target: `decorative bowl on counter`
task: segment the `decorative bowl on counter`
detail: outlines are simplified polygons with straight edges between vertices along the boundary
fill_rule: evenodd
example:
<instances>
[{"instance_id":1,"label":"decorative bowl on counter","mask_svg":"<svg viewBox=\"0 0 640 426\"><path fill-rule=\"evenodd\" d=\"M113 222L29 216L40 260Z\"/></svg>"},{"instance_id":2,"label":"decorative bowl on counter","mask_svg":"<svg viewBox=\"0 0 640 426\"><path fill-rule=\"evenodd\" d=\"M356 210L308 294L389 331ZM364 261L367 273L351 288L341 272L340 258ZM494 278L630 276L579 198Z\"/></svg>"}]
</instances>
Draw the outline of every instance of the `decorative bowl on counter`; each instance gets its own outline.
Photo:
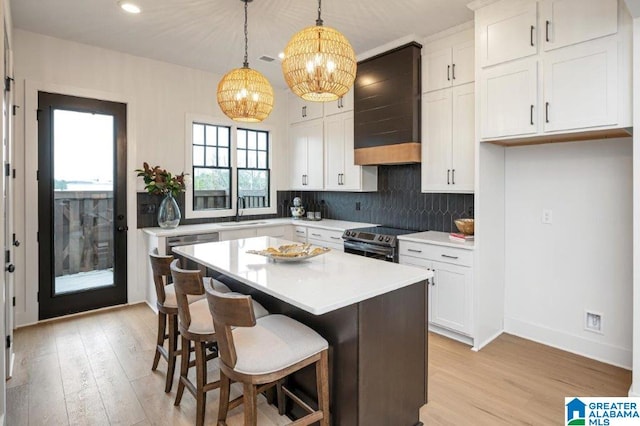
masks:
<instances>
[{"instance_id":1,"label":"decorative bowl on counter","mask_svg":"<svg viewBox=\"0 0 640 426\"><path fill-rule=\"evenodd\" d=\"M312 244L290 244L288 245L283 245L276 248L272 247L269 247L263 250L247 250L248 253L264 256L275 261L293 262L308 259L326 253L331 249L324 247L318 247L312 248Z\"/></svg>"},{"instance_id":2,"label":"decorative bowl on counter","mask_svg":"<svg viewBox=\"0 0 640 426\"><path fill-rule=\"evenodd\" d=\"M455 219L454 222L456 226L459 231L460 232L466 235L474 235L474 219L472 218L466 218L462 219Z\"/></svg>"}]
</instances>

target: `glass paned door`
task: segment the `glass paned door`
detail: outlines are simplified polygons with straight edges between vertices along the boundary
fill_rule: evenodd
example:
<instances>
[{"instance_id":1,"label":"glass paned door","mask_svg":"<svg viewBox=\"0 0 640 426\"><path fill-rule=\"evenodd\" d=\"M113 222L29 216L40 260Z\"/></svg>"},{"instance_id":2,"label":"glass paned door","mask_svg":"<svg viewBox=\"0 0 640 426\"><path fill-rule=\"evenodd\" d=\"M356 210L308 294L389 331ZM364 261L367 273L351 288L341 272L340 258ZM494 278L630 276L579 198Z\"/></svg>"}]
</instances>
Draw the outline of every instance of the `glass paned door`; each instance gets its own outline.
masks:
<instances>
[{"instance_id":1,"label":"glass paned door","mask_svg":"<svg viewBox=\"0 0 640 426\"><path fill-rule=\"evenodd\" d=\"M38 139L39 296L39 318L43 319L108 306L126 303L126 104L39 92Z\"/></svg>"},{"instance_id":2,"label":"glass paned door","mask_svg":"<svg viewBox=\"0 0 640 426\"><path fill-rule=\"evenodd\" d=\"M113 156L115 142L114 133L114 119L112 115L53 109L54 203L54 260L55 266L54 295L114 285L113 266L113 185L114 179Z\"/></svg>"}]
</instances>

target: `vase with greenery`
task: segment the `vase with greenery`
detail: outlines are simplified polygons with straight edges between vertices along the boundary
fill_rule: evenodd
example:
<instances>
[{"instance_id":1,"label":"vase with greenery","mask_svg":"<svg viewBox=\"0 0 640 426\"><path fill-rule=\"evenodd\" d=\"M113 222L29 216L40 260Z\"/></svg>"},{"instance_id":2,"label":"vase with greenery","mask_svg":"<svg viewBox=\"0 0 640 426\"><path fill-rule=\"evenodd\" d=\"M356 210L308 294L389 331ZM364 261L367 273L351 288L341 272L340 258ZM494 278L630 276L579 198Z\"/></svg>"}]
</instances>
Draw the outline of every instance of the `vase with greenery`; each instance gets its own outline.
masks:
<instances>
[{"instance_id":1,"label":"vase with greenery","mask_svg":"<svg viewBox=\"0 0 640 426\"><path fill-rule=\"evenodd\" d=\"M173 228L177 227L181 219L181 214L176 198L180 193L185 191L185 174L174 175L159 166L151 167L144 161L142 169L136 169L137 175L143 178L145 185L145 189L151 194L164 196L158 209L158 223L161 228Z\"/></svg>"}]
</instances>

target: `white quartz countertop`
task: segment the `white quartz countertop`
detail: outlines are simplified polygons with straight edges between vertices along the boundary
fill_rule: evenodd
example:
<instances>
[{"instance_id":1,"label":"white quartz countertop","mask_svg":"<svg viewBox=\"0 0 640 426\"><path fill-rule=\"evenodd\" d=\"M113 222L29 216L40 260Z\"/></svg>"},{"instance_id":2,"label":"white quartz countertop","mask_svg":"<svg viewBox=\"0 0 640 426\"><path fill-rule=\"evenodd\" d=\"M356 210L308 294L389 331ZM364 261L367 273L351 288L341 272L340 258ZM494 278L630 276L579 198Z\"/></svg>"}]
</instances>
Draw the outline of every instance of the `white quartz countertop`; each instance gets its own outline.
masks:
<instances>
[{"instance_id":1,"label":"white quartz countertop","mask_svg":"<svg viewBox=\"0 0 640 426\"><path fill-rule=\"evenodd\" d=\"M397 236L399 241L407 241L419 243L425 243L470 250L474 250L474 241L460 242L454 242L449 239L449 233L434 231L426 231L422 232Z\"/></svg>"},{"instance_id":2,"label":"white quartz countertop","mask_svg":"<svg viewBox=\"0 0 640 426\"><path fill-rule=\"evenodd\" d=\"M425 280L433 275L432 271L345 253L334 250L322 255L298 262L274 262L263 256L247 253L247 250L262 250L268 247L275 247L292 242L270 237L251 238L174 247L174 252L224 274L261 291L315 315L321 315L400 288Z\"/></svg>"},{"instance_id":3,"label":"white quartz countertop","mask_svg":"<svg viewBox=\"0 0 640 426\"><path fill-rule=\"evenodd\" d=\"M277 218L273 219L265 219L249 220L237 222L227 222L211 223L191 225L182 225L172 229L166 229L157 227L143 228L143 232L156 237L168 237L199 234L251 228L268 227L286 225L297 225L322 229L341 231L348 229L364 227L375 226L374 224L327 219L323 219L319 221L308 221L300 219L282 218Z\"/></svg>"}]
</instances>

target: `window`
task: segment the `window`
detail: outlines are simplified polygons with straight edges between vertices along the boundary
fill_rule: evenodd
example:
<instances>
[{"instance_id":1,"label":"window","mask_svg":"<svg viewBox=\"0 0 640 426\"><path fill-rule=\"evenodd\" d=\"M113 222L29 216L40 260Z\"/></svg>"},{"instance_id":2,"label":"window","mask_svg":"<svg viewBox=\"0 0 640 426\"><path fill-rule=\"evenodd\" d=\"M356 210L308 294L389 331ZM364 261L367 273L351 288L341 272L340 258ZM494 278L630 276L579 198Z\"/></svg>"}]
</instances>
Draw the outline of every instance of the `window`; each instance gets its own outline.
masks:
<instances>
[{"instance_id":1,"label":"window","mask_svg":"<svg viewBox=\"0 0 640 426\"><path fill-rule=\"evenodd\" d=\"M270 179L269 156L269 134L267 131L243 129L237 129L237 171L238 195L243 201L240 207L245 209L270 207Z\"/></svg>"},{"instance_id":2,"label":"window","mask_svg":"<svg viewBox=\"0 0 640 426\"><path fill-rule=\"evenodd\" d=\"M231 155L231 127L193 122L192 127L192 171L193 181L192 202L193 210L231 209Z\"/></svg>"},{"instance_id":3,"label":"window","mask_svg":"<svg viewBox=\"0 0 640 426\"><path fill-rule=\"evenodd\" d=\"M274 150L273 145L277 140L277 129L262 125L245 124L241 128L233 121L222 118L196 114L187 114L185 122L185 171L189 172L185 195L185 219L194 219L234 217L238 208L240 216L277 214L276 197L276 183L279 175L272 170Z\"/></svg>"}]
</instances>

